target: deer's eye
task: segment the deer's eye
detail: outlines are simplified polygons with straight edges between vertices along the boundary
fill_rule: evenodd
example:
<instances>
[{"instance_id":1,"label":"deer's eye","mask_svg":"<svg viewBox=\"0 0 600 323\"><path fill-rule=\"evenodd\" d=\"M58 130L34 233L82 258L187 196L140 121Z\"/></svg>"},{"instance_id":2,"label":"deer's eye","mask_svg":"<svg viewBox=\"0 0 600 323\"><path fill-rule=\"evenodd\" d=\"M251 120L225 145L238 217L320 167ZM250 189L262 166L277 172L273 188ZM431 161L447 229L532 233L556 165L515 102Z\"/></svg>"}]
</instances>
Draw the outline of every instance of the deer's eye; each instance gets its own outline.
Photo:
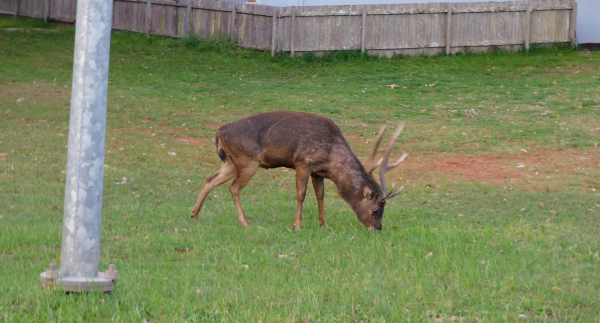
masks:
<instances>
[{"instance_id":1,"label":"deer's eye","mask_svg":"<svg viewBox=\"0 0 600 323\"><path fill-rule=\"evenodd\" d=\"M373 209L373 214L378 214L379 213L378 209Z\"/></svg>"}]
</instances>

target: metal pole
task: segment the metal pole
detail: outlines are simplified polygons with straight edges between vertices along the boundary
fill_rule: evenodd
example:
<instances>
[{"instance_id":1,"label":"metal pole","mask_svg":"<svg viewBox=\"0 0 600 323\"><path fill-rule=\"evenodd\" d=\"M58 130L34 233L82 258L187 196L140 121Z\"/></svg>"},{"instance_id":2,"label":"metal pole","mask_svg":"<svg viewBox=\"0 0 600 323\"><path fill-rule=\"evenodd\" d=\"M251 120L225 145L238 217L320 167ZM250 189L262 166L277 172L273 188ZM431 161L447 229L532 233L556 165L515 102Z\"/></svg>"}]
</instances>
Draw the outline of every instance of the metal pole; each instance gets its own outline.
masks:
<instances>
[{"instance_id":1,"label":"metal pole","mask_svg":"<svg viewBox=\"0 0 600 323\"><path fill-rule=\"evenodd\" d=\"M104 291L112 291L118 275L113 264L105 273L98 273L102 202L108 77L112 11L113 0L78 0L77 10L74 60L70 118L67 169L64 210L61 266L60 271L56 271L56 265L52 263L48 270L40 275L42 285L55 283L65 291L87 291L93 289Z\"/></svg>"}]
</instances>

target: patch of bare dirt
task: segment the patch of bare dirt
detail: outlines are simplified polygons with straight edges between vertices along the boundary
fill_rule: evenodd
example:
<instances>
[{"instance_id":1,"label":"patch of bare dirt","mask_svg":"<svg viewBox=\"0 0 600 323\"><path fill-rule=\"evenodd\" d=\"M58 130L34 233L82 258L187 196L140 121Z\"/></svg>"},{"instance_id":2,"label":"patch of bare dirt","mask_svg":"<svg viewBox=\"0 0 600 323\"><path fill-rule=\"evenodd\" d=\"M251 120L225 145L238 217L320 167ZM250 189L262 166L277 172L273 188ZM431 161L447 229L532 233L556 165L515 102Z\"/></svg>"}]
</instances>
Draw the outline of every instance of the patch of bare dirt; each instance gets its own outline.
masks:
<instances>
[{"instance_id":1,"label":"patch of bare dirt","mask_svg":"<svg viewBox=\"0 0 600 323\"><path fill-rule=\"evenodd\" d=\"M205 145L205 140L198 138L180 137L175 139L176 141L186 143L192 145Z\"/></svg>"},{"instance_id":2,"label":"patch of bare dirt","mask_svg":"<svg viewBox=\"0 0 600 323\"><path fill-rule=\"evenodd\" d=\"M208 147L206 140L199 138L193 138L185 136L181 136L175 137L175 135L181 134L181 131L176 131L180 129L178 129L171 127L170 131L167 130L167 128L163 128L168 132L159 132L152 130L148 129L132 128L120 128L116 130L122 133L137 133L147 135L155 138L158 134L160 138L165 138L165 136L170 139L186 144L190 145Z\"/></svg>"},{"instance_id":3,"label":"patch of bare dirt","mask_svg":"<svg viewBox=\"0 0 600 323\"><path fill-rule=\"evenodd\" d=\"M38 82L34 82L30 83L10 83L2 85L2 96L0 96L0 102L7 102L16 103L20 105L31 105L55 103L63 102L67 104L71 94L70 86L66 87L56 83Z\"/></svg>"},{"instance_id":4,"label":"patch of bare dirt","mask_svg":"<svg viewBox=\"0 0 600 323\"><path fill-rule=\"evenodd\" d=\"M226 121L222 121L220 122L213 122L205 123L204 126L210 129L214 129L215 130L219 128L223 125L227 123Z\"/></svg>"},{"instance_id":5,"label":"patch of bare dirt","mask_svg":"<svg viewBox=\"0 0 600 323\"><path fill-rule=\"evenodd\" d=\"M477 182L485 182L495 184L501 184L507 180L524 179L536 182L536 178L543 179L551 173L554 177L558 173L562 175L575 174L585 168L596 168L600 166L600 153L596 151L586 153L568 150L562 151L544 150L540 151L510 155L476 156L471 157L452 154L445 154L419 155L409 156L403 164L404 173L412 177L428 174L437 174L441 177L449 179L459 179Z\"/></svg>"}]
</instances>

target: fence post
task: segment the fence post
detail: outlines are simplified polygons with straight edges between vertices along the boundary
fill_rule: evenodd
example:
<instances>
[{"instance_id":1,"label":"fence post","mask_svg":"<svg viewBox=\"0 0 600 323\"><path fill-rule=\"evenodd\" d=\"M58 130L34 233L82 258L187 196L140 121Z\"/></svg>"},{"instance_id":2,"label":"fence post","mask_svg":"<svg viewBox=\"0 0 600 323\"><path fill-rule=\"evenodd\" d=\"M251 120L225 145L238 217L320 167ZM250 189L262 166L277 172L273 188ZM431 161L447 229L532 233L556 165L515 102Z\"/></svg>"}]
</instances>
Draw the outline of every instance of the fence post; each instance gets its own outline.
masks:
<instances>
[{"instance_id":1,"label":"fence post","mask_svg":"<svg viewBox=\"0 0 600 323\"><path fill-rule=\"evenodd\" d=\"M452 42L451 35L451 29L452 23L451 25L452 15L452 8L448 8L447 12L446 27L446 55L450 55L451 53L451 40Z\"/></svg>"},{"instance_id":2,"label":"fence post","mask_svg":"<svg viewBox=\"0 0 600 323\"><path fill-rule=\"evenodd\" d=\"M151 6L152 6L151 0L147 0L146 7L146 32L149 36L151 34L152 16L152 10Z\"/></svg>"},{"instance_id":3,"label":"fence post","mask_svg":"<svg viewBox=\"0 0 600 323\"><path fill-rule=\"evenodd\" d=\"M112 9L113 0L78 0L76 26L68 147L61 257L61 268L58 272L55 264L50 264L49 269L39 275L41 285L57 284L60 289L70 292L97 290L105 292L113 290L118 274L113 264L106 272L98 272L100 247L104 164L108 81Z\"/></svg>"},{"instance_id":4,"label":"fence post","mask_svg":"<svg viewBox=\"0 0 600 323\"><path fill-rule=\"evenodd\" d=\"M188 4L186 10L186 18L184 30L184 36L186 36L190 34L192 30L192 0L188 0Z\"/></svg>"},{"instance_id":5,"label":"fence post","mask_svg":"<svg viewBox=\"0 0 600 323\"><path fill-rule=\"evenodd\" d=\"M20 0L16 0L16 7L15 11L14 16L17 17L19 16L20 6Z\"/></svg>"},{"instance_id":6,"label":"fence post","mask_svg":"<svg viewBox=\"0 0 600 323\"><path fill-rule=\"evenodd\" d=\"M236 35L235 30L236 26L237 14L237 6L234 4L232 8L230 23L230 32L232 41L235 42Z\"/></svg>"},{"instance_id":7,"label":"fence post","mask_svg":"<svg viewBox=\"0 0 600 323\"><path fill-rule=\"evenodd\" d=\"M525 47L526 51L529 51L530 47L530 43L531 25L531 21L532 7L529 2L527 2L526 17L526 21L525 40Z\"/></svg>"},{"instance_id":8,"label":"fence post","mask_svg":"<svg viewBox=\"0 0 600 323\"><path fill-rule=\"evenodd\" d=\"M295 8L293 5L291 8L291 22L290 33L291 31L290 40L290 55L293 56L294 54L294 49L295 29L295 25L296 15Z\"/></svg>"},{"instance_id":9,"label":"fence post","mask_svg":"<svg viewBox=\"0 0 600 323\"><path fill-rule=\"evenodd\" d=\"M573 3L573 8L571 12L569 30L569 37L571 41L571 46L575 48L577 40L576 35L577 15L577 4L574 0Z\"/></svg>"},{"instance_id":10,"label":"fence post","mask_svg":"<svg viewBox=\"0 0 600 323\"><path fill-rule=\"evenodd\" d=\"M361 33L361 53L363 53L364 54L366 50L366 25L367 11L366 6L363 6L362 16Z\"/></svg>"},{"instance_id":11,"label":"fence post","mask_svg":"<svg viewBox=\"0 0 600 323\"><path fill-rule=\"evenodd\" d=\"M44 22L47 22L50 12L50 0L44 0Z\"/></svg>"},{"instance_id":12,"label":"fence post","mask_svg":"<svg viewBox=\"0 0 600 323\"><path fill-rule=\"evenodd\" d=\"M272 23L272 31L271 52L271 56L274 57L276 52L277 46L278 26L277 20L279 15L278 14L278 10L277 8L273 10Z\"/></svg>"}]
</instances>

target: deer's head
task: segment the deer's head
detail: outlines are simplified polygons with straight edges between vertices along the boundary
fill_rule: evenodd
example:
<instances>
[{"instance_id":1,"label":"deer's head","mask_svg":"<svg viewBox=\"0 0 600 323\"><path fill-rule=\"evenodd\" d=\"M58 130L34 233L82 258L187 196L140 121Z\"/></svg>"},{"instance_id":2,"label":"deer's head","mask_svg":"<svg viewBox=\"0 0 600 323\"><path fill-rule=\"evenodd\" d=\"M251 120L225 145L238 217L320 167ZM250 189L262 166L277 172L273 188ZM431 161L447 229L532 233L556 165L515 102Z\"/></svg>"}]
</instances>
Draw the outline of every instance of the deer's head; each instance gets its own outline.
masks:
<instances>
[{"instance_id":1,"label":"deer's head","mask_svg":"<svg viewBox=\"0 0 600 323\"><path fill-rule=\"evenodd\" d=\"M354 210L362 224L371 230L382 230L382 219L385 207L387 201L400 193L403 189L403 187L396 191L392 191L388 192L385 179L385 174L390 170L398 166L407 156L406 152L395 162L389 165L388 161L393 145L403 129L404 125L400 125L393 134L384 153L384 157L375 163L375 157L385 131L386 127L382 127L379 133L369 160L363 165L367 173L369 178L362 191L362 199L354 206ZM380 184L375 180L373 173L377 167L380 167Z\"/></svg>"}]
</instances>

